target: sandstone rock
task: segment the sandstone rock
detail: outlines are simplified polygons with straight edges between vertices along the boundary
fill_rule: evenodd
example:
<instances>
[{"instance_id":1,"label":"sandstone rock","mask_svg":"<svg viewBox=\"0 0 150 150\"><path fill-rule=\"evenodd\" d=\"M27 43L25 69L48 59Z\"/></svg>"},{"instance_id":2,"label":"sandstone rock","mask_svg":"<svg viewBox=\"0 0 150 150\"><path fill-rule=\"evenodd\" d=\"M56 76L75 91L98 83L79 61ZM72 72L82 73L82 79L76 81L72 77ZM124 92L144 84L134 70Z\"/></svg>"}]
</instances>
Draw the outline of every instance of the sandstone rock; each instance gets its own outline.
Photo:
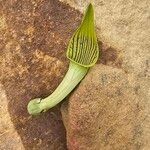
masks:
<instances>
[{"instance_id":1,"label":"sandstone rock","mask_svg":"<svg viewBox=\"0 0 150 150\"><path fill-rule=\"evenodd\" d=\"M88 74L75 91L70 97L69 100L62 105L62 113L64 122L67 132L67 144L69 150L133 150L149 150L150 146L150 107L149 94L150 79L148 83L146 80L139 80L133 74L129 74L120 69L115 68L102 65L97 65L92 68Z\"/></svg>"},{"instance_id":2,"label":"sandstone rock","mask_svg":"<svg viewBox=\"0 0 150 150\"><path fill-rule=\"evenodd\" d=\"M0 150L24 150L22 149L30 150L65 150L66 146L65 129L62 122L59 106L56 107L45 114L37 117L32 117L28 115L26 107L30 99L36 97L44 97L52 93L62 79L67 69L68 63L65 54L68 41L70 36L78 24L81 15L68 6L61 3L55 0L44 0L46 1L38 0L15 0L11 1L7 0L1 0L0 3L0 82L2 85L0 92L1 99L0 106L1 113L0 114Z\"/></svg>"},{"instance_id":3,"label":"sandstone rock","mask_svg":"<svg viewBox=\"0 0 150 150\"><path fill-rule=\"evenodd\" d=\"M150 47L149 38L149 0L131 2L131 1L108 0L102 1L95 0L95 9L97 32L99 39L103 42L102 46L100 63L110 66L121 68L120 70L104 66L95 67L92 72L101 76L100 70L107 74L102 77L104 81L93 79L94 83L86 85L89 81L91 75L90 74L76 91L83 99L75 101L78 97L75 92L69 102L63 105L62 111L67 133L68 147L71 149L99 149L100 146L105 149L134 148L147 150L149 146L149 125L148 121L149 117L149 93L149 45ZM30 149L52 150L57 149L62 150L66 149L65 132L60 113L59 106L53 109L44 115L34 118L30 117L27 113L26 106L30 98L49 95L57 86L66 72L68 63L65 56L66 46L70 36L77 26L81 18L81 14L68 6L55 0L34 0L36 1L16 0L12 1L6 0L1 0L0 5L0 82L2 86L0 90L2 97L0 123L0 149ZM73 6L83 11L88 1L64 0L69 2ZM107 82L108 78L114 88L108 87ZM120 98L118 93L121 88L122 92ZM79 108L81 103L82 109L76 110L76 106ZM100 100L98 91L103 95ZM85 93L89 93L88 97ZM93 102L91 98L96 100ZM103 98L107 98L106 102ZM93 112L93 120L91 117ZM93 85L92 89L90 85Z\"/></svg>"},{"instance_id":4,"label":"sandstone rock","mask_svg":"<svg viewBox=\"0 0 150 150\"><path fill-rule=\"evenodd\" d=\"M14 126L13 125L12 120L11 122L11 118L7 109L8 104L6 103L8 103L5 92L2 87L2 85L0 85L0 111L1 109L0 114L0 149L3 150L24 150L24 147L21 141L20 137L17 133Z\"/></svg>"},{"instance_id":5,"label":"sandstone rock","mask_svg":"<svg viewBox=\"0 0 150 150\"><path fill-rule=\"evenodd\" d=\"M149 29L150 23L150 1L148 0L141 0L143 1L138 0L134 1L126 0L127 1L121 0L93 0L95 8L95 21L97 29L97 33L99 40L109 45L117 50L119 54L119 57L121 57L123 61L122 64L123 69L131 73L142 76L149 76L150 72L150 55L149 51L150 45L150 27ZM69 3L69 4L82 12L86 9L85 8L89 2L89 0L59 0L61 1Z\"/></svg>"},{"instance_id":6,"label":"sandstone rock","mask_svg":"<svg viewBox=\"0 0 150 150\"><path fill-rule=\"evenodd\" d=\"M148 121L150 117L149 109L150 85L150 55L149 51L150 45L150 1L148 0L139 1L121 0L106 0L104 1L94 0L95 12L95 23L97 30L98 39L111 48L102 49L100 57L101 57L100 62L106 65L105 67L101 65L94 68L84 80L76 91L72 95L68 102L63 105L62 112L67 131L68 149L88 149L95 150L104 149L108 150L137 149L148 150L150 146L150 142L148 140L150 137L150 125ZM60 0L67 3L68 3L75 8L83 12L89 0ZM111 68L107 66L113 66Z\"/></svg>"}]
</instances>

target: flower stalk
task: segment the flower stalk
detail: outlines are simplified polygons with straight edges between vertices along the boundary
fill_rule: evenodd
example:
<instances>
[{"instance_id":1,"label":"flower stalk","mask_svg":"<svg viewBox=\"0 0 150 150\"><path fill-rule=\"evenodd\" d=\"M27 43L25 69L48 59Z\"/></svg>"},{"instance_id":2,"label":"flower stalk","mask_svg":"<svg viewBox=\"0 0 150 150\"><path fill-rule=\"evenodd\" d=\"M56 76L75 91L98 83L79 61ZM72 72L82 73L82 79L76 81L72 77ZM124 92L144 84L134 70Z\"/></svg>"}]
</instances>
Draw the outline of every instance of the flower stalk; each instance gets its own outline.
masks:
<instances>
[{"instance_id":1,"label":"flower stalk","mask_svg":"<svg viewBox=\"0 0 150 150\"><path fill-rule=\"evenodd\" d=\"M63 100L79 83L84 77L87 73L90 67L94 65L97 61L99 56L99 50L96 35L94 29L94 12L92 4L90 3L87 8L82 22L78 28L73 35L69 43L67 51L67 57L70 61L69 68L64 78L60 84L53 93L49 96L43 99L41 98L36 98L30 101L27 108L30 115L37 115L48 110L49 109L55 106Z\"/></svg>"}]
</instances>

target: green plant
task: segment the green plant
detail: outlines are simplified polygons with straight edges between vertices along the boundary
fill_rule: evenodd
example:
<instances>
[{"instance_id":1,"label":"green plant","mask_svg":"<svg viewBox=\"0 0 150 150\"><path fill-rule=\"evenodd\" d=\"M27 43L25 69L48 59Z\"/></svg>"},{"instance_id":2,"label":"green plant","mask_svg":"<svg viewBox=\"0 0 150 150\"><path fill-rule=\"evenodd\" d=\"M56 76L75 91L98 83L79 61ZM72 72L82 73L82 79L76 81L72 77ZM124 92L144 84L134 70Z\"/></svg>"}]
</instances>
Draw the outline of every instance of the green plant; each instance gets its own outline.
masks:
<instances>
[{"instance_id":1,"label":"green plant","mask_svg":"<svg viewBox=\"0 0 150 150\"><path fill-rule=\"evenodd\" d=\"M51 95L43 99L39 98L36 98L30 101L27 108L30 115L36 115L42 112L44 112L53 107L63 100L76 86L83 78L87 73L89 68L94 65L97 61L99 56L99 52L97 40L96 35L94 29L94 12L92 4L90 3L87 8L83 19L82 22L78 28L73 35L69 43L67 51L67 57L70 61L69 69L61 83Z\"/></svg>"}]
</instances>

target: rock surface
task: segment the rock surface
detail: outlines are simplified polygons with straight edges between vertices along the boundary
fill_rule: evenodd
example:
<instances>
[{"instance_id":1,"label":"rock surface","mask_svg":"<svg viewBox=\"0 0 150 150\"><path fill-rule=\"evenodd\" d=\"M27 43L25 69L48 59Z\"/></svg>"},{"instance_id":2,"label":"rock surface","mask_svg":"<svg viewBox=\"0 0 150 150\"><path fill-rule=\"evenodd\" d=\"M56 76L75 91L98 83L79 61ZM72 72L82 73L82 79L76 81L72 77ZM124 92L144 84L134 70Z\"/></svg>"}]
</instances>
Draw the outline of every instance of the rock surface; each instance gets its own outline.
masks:
<instances>
[{"instance_id":1,"label":"rock surface","mask_svg":"<svg viewBox=\"0 0 150 150\"><path fill-rule=\"evenodd\" d=\"M67 144L69 150L130 150L149 150L150 144L150 107L150 103L148 95L150 82L138 80L137 78L134 78L132 74L128 74L122 70L107 66L101 65L95 65L90 71L80 85L71 96L67 102L62 105L62 113L64 122L67 132Z\"/></svg>"},{"instance_id":2,"label":"rock surface","mask_svg":"<svg viewBox=\"0 0 150 150\"><path fill-rule=\"evenodd\" d=\"M24 150L24 147L22 143L19 135L18 135L12 122L11 119L10 115L7 109L8 103L6 94L4 89L3 91L2 85L0 85L0 101L1 99L0 104L0 149L3 150L17 150L15 149L20 150Z\"/></svg>"},{"instance_id":3,"label":"rock surface","mask_svg":"<svg viewBox=\"0 0 150 150\"><path fill-rule=\"evenodd\" d=\"M93 0L95 8L95 22L97 29L97 33L99 40L113 47L118 51L119 55L119 57L123 59L122 65L123 69L131 73L142 76L149 76L148 73L148 69L150 65L150 55L149 51L150 47L150 27L149 29L150 23L150 1L148 0L141 0L143 1L138 0L134 1L129 0L123 1L125 0ZM82 12L84 11L89 1L90 0L59 0L61 1L69 3L69 4Z\"/></svg>"},{"instance_id":4,"label":"rock surface","mask_svg":"<svg viewBox=\"0 0 150 150\"><path fill-rule=\"evenodd\" d=\"M1 0L0 3L0 82L2 85L0 91L1 100L0 105L0 150L24 150L22 149L30 150L55 150L53 149L62 150L66 150L66 144L65 129L62 122L59 106L56 107L47 113L37 117L32 117L28 115L26 108L30 99L36 97L44 97L52 93L62 79L67 69L68 63L65 54L67 44L70 36L78 24L81 16L78 11L75 11L70 7L55 0L12 0L14 1L6 0Z\"/></svg>"},{"instance_id":5,"label":"rock surface","mask_svg":"<svg viewBox=\"0 0 150 150\"><path fill-rule=\"evenodd\" d=\"M62 107L63 118L67 132L67 145L70 150L78 149L89 150L109 149L120 150L124 149L143 150L149 150L150 144L148 140L150 137L149 102L150 70L150 56L149 52L150 42L150 27L150 18L149 14L150 0L137 1L109 0L101 1L95 0L95 11L97 32L101 49L101 59L97 62L108 66L99 65L93 68L76 91L72 95L69 101L64 103ZM0 95L1 100L0 107L1 111L0 118L0 149L5 150L24 150L40 149L43 150L66 150L65 129L63 125L59 105L42 116L32 118L27 114L26 107L29 99L40 96L44 97L50 94L55 89L62 79L67 69L68 62L65 56L66 47L69 39L81 19L81 14L68 6L55 0L0 0L0 85ZM76 8L82 11L87 4L87 0L83 1L69 0L61 0L69 3Z\"/></svg>"},{"instance_id":6,"label":"rock surface","mask_svg":"<svg viewBox=\"0 0 150 150\"><path fill-rule=\"evenodd\" d=\"M27 112L26 107L28 102L31 98L43 96L44 97L53 92L62 79L67 69L68 63L65 54L68 41L73 32L78 25L81 18L81 14L68 6L55 0L45 0L47 1L37 0L33 1L29 0L15 0L10 2L9 0L2 0L0 3L0 85L0 92L1 100L0 107L1 111L0 118L0 149L5 150L21 150L25 149L27 150L38 149L45 150L49 149L52 150L56 149L61 150L66 150L66 144L65 129L62 122L59 106L44 114L38 117L30 117ZM105 64L121 66L121 61L117 56L116 50L109 46L104 45L100 42L99 44L102 45L102 58L99 62Z\"/></svg>"},{"instance_id":7,"label":"rock surface","mask_svg":"<svg viewBox=\"0 0 150 150\"><path fill-rule=\"evenodd\" d=\"M101 149L106 150L123 150L128 149L137 150L149 150L150 144L150 121L150 112L148 108L150 107L150 41L150 1L148 0L139 1L109 0L102 1L94 0L95 10L95 23L96 23L98 39L113 48L110 48L101 52L101 63L105 64L105 66L101 65L94 67L69 99L68 103L66 102L63 104L62 109L63 118L67 132L67 142L70 150L97 150ZM60 0L69 4L82 12L89 1L87 0L83 1L73 0Z\"/></svg>"}]
</instances>

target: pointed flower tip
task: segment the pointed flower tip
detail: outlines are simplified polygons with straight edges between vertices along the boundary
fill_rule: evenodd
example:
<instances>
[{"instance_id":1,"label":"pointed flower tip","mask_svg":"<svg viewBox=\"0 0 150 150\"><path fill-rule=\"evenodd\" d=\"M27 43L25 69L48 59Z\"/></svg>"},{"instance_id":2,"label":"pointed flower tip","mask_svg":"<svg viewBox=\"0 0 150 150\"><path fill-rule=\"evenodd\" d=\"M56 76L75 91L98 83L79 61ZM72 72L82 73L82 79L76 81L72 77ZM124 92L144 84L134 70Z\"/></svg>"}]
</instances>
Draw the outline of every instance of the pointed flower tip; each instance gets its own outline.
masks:
<instances>
[{"instance_id":1,"label":"pointed flower tip","mask_svg":"<svg viewBox=\"0 0 150 150\"><path fill-rule=\"evenodd\" d=\"M88 3L90 4L88 5L86 10L85 13L84 18L82 24L87 24L85 23L89 22L89 20L93 21L94 17L94 9L92 3Z\"/></svg>"},{"instance_id":2,"label":"pointed flower tip","mask_svg":"<svg viewBox=\"0 0 150 150\"><path fill-rule=\"evenodd\" d=\"M89 7L93 7L93 5L91 1L88 6Z\"/></svg>"},{"instance_id":3,"label":"pointed flower tip","mask_svg":"<svg viewBox=\"0 0 150 150\"><path fill-rule=\"evenodd\" d=\"M93 11L93 4L91 3L90 2L87 8L87 13L89 11Z\"/></svg>"}]
</instances>

